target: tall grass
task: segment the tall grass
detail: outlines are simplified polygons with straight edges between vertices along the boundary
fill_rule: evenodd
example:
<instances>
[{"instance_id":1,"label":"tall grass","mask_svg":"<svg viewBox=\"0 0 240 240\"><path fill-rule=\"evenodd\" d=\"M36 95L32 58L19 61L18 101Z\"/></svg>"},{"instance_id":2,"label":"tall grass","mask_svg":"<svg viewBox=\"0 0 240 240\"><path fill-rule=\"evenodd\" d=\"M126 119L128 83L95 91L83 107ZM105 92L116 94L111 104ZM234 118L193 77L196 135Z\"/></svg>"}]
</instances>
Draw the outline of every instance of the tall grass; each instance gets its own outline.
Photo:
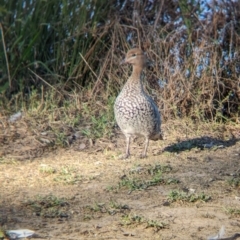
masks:
<instances>
[{"instance_id":1,"label":"tall grass","mask_svg":"<svg viewBox=\"0 0 240 240\"><path fill-rule=\"evenodd\" d=\"M3 29L3 33L7 44L8 59L11 72L11 76L14 82L14 87L21 90L26 86L34 85L36 88L40 81L28 70L30 69L42 76L48 76L47 81L52 84L75 80L82 85L89 75L88 69L82 58L83 56L87 61L91 60L94 65L94 58L105 49L101 41L103 42L107 32L105 25L111 1L94 1L90 0L80 1L59 1L53 0L47 1L43 0L37 1L28 0L16 1L2 1L1 9ZM1 55L1 62L5 57Z\"/></svg>"},{"instance_id":2,"label":"tall grass","mask_svg":"<svg viewBox=\"0 0 240 240\"><path fill-rule=\"evenodd\" d=\"M25 0L21 1L1 0L0 16L3 27L1 33L6 44L0 43L0 50L6 49L8 59L1 50L0 57L1 66L0 93L0 107L15 110L23 107L28 108L33 89L37 89L41 109L50 109L43 104L49 104L48 91L54 91L52 99L55 107L62 107L64 101L74 102L77 111L82 111L87 102L89 108L89 112L96 117L103 116L101 112L108 112L114 101L108 101L115 98L129 74L130 69L125 67L120 69L119 62L129 48L138 46L146 50L148 57L153 61L153 67L146 72L147 80L146 87L155 98L165 120L178 117L190 117L195 120L201 120L205 119L223 121L230 119L239 122L240 102L240 92L239 75L240 71L239 40L240 3L236 1L209 1L203 6L201 1L169 1L130 1L104 0L100 1L88 0L76 1L38 0ZM6 61L8 61L11 76L8 75ZM11 77L12 86L8 85ZM108 114L111 119L113 114Z\"/></svg>"}]
</instances>

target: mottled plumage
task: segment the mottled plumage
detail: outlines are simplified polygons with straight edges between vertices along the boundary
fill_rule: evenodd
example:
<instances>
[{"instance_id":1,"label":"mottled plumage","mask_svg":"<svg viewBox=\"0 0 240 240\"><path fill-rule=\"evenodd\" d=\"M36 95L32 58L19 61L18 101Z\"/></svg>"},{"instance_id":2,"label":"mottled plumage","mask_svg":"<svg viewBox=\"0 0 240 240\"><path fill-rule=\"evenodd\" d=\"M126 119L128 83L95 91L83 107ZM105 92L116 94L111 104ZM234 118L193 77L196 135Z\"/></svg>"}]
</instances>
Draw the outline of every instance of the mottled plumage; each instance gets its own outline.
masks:
<instances>
[{"instance_id":1,"label":"mottled plumage","mask_svg":"<svg viewBox=\"0 0 240 240\"><path fill-rule=\"evenodd\" d=\"M147 62L147 59L141 49L135 48L130 50L129 50L123 63L130 63L133 67L132 75L130 77L127 81L117 98L114 105L114 110L115 116L117 123L122 131L126 137L126 151L125 158L129 157L130 153L129 149L130 145L130 138L137 135L144 136L146 140L145 141L145 146L144 151L141 157L146 157L147 150L149 142L149 139L153 140L157 140L162 139L161 130L160 131L161 120L159 111L157 106L150 96L146 94L143 88L141 78L141 73Z\"/></svg>"}]
</instances>

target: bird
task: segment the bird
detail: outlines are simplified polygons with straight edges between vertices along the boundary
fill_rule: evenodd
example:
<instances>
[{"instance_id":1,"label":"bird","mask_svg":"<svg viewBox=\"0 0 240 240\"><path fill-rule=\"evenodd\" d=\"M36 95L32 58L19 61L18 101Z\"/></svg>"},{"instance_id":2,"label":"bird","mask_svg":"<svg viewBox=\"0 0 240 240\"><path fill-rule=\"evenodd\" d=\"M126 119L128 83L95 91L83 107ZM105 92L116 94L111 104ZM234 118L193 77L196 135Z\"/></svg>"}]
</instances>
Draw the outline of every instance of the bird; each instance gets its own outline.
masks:
<instances>
[{"instance_id":1,"label":"bird","mask_svg":"<svg viewBox=\"0 0 240 240\"><path fill-rule=\"evenodd\" d=\"M132 73L123 87L116 99L114 105L114 113L116 121L121 130L125 136L126 140L126 150L125 154L120 158L125 159L130 156L130 141L131 137L139 136L143 136L145 139L145 146L143 152L140 156L140 158L145 158L147 155L147 151L149 143L149 140L162 140L163 138L161 130L161 116L158 108L156 104L152 98L144 91L142 80L142 73L143 69L147 66L148 60L144 52L139 48L133 48L128 51L125 58L120 64L127 64L127 63L132 65Z\"/></svg>"}]
</instances>

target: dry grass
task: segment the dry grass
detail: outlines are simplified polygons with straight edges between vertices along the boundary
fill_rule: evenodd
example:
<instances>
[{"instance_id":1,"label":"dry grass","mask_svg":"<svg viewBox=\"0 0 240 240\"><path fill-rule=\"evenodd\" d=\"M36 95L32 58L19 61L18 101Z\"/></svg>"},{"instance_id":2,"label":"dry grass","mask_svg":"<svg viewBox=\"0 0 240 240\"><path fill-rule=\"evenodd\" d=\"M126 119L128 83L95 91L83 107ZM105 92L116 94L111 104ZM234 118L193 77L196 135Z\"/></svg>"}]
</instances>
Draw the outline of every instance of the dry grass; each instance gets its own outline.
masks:
<instances>
[{"instance_id":1,"label":"dry grass","mask_svg":"<svg viewBox=\"0 0 240 240\"><path fill-rule=\"evenodd\" d=\"M1 45L6 51L14 39L13 35L15 27L23 28L18 37L24 37L23 46L29 45L29 39L33 38L30 46L36 46L34 55L31 47L21 47L22 55L26 58L22 61L12 61L8 68L0 69L5 87L0 88L1 107L7 113L22 110L35 118L48 118L48 122L60 121L69 127L82 126L88 121L91 130L84 132L94 138L110 134L104 131L107 124L114 125L112 107L115 97L120 90L130 73L128 68L119 67L119 63L128 49L137 46L143 48L153 63L151 68L146 71L146 88L155 99L161 111L164 121L170 121L171 119L188 117L197 122L206 120L225 122L229 120L239 123L239 101L240 97L239 78L239 44L237 20L240 17L237 10L240 6L238 2L220 2L214 1L208 6L210 10L208 14L204 12L204 8L196 4L186 5L184 0L180 5L174 2L165 3L144 1L142 5L128 1L125 6L116 4L112 9L113 2L107 4L103 10L101 5L90 3L91 9L96 9L94 17L90 18L84 7L80 7L78 12L72 9L78 9L78 5L71 5L68 13L65 3L62 7L62 12L51 14L51 27L58 22L59 13L64 20L51 33L43 27L41 35L46 38L44 42L33 32L28 32L50 19L50 15L42 15L42 6L38 5L35 14L41 15L37 21L30 21L33 15L26 21L21 21L15 26L12 21L5 19L2 24L3 36L7 45ZM16 10L20 20L22 11L31 9L30 5L36 3L30 1L25 10L22 5L14 3L9 11L10 16ZM15 40L8 54L14 59L18 59L15 55L20 47L19 42ZM9 70L13 87L8 87L7 70ZM59 1L54 1L46 7L58 6ZM62 44L54 38L55 34L62 37ZM54 57L50 51L53 46L56 51ZM221 13L223 8L226 12L224 18ZM66 22L71 23L66 31ZM4 31L8 26L13 31ZM2 54L3 63L7 60ZM79 14L82 18L79 25ZM56 128L51 124L50 128Z\"/></svg>"}]
</instances>

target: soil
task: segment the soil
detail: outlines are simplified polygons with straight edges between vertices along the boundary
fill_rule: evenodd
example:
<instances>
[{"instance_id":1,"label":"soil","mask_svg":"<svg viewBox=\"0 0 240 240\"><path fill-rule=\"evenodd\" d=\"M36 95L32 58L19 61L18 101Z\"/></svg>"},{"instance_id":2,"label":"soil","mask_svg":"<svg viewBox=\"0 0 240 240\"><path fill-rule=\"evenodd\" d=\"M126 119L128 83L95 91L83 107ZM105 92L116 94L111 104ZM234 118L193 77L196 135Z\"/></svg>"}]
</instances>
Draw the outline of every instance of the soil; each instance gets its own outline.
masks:
<instances>
[{"instance_id":1,"label":"soil","mask_svg":"<svg viewBox=\"0 0 240 240\"><path fill-rule=\"evenodd\" d=\"M150 142L147 159L140 159L139 155L143 148L143 139L136 139L131 145L131 157L126 160L118 160L118 156L125 150L125 140L120 131L116 131L115 136L111 139L99 139L95 141L80 138L65 148L59 148L49 147L49 141L39 141L40 137L45 138L48 134L39 134L36 128L31 127L27 121L23 119L10 124L2 120L2 130L0 138L0 229L8 230L19 229L29 229L35 231L34 239L188 239L206 239L217 234L223 225L225 229L225 236L229 237L240 231L240 127L236 125L227 125L202 124L202 126L190 125L182 121L173 121L163 125L165 141ZM195 196L195 199L181 198L177 199L171 198L174 192L181 193L185 196ZM161 175L162 179L156 179Z\"/></svg>"}]
</instances>

